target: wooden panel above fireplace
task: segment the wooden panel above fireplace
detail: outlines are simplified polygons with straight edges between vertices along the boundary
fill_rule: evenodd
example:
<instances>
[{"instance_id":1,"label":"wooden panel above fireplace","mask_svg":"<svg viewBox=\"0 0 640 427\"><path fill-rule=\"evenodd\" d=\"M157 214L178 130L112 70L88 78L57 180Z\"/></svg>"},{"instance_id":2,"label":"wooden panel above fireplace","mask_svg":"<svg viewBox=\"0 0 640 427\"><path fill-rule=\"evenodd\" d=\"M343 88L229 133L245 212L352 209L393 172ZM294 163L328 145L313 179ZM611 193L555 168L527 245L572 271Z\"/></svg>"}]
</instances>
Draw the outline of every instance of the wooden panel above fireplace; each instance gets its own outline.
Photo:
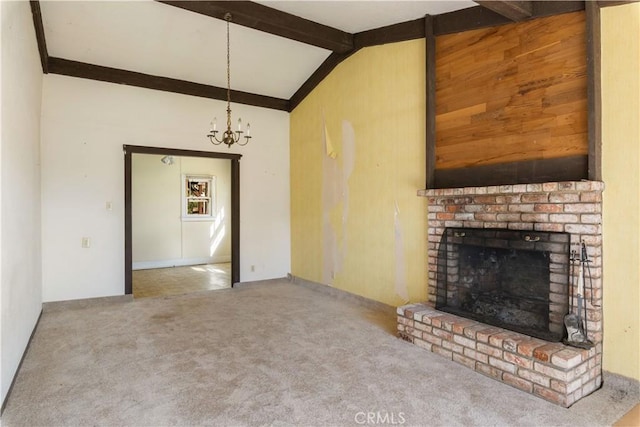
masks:
<instances>
[{"instance_id":1,"label":"wooden panel above fireplace","mask_svg":"<svg viewBox=\"0 0 640 427\"><path fill-rule=\"evenodd\" d=\"M575 180L588 178L587 64L585 12L575 12L530 21L436 37L436 86L435 179L437 188Z\"/></svg>"}]
</instances>

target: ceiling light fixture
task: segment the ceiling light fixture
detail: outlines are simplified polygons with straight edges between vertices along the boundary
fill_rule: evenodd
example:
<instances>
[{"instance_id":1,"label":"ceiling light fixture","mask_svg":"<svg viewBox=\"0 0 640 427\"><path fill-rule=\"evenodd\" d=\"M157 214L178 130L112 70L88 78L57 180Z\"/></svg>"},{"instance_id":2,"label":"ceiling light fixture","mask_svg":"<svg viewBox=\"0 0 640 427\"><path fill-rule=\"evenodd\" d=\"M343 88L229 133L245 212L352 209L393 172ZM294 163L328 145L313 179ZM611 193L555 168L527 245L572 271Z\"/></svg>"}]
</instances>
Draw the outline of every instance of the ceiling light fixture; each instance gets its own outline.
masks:
<instances>
[{"instance_id":1,"label":"ceiling light fixture","mask_svg":"<svg viewBox=\"0 0 640 427\"><path fill-rule=\"evenodd\" d=\"M234 144L237 144L243 146L247 144L251 138L250 133L250 124L247 122L247 130L243 140L242 120L239 117L238 122L238 126L237 131L234 132L231 128L231 109L230 105L231 101L230 76L230 49L229 28L232 17L231 13L226 13L224 18L227 23L227 127L219 140L217 136L217 120L215 117L211 123L212 126L210 131L207 135L213 145L219 145L223 143L230 147Z\"/></svg>"},{"instance_id":2,"label":"ceiling light fixture","mask_svg":"<svg viewBox=\"0 0 640 427\"><path fill-rule=\"evenodd\" d=\"M166 165L173 165L174 163L174 157L172 156L165 156L161 158L161 162Z\"/></svg>"}]
</instances>

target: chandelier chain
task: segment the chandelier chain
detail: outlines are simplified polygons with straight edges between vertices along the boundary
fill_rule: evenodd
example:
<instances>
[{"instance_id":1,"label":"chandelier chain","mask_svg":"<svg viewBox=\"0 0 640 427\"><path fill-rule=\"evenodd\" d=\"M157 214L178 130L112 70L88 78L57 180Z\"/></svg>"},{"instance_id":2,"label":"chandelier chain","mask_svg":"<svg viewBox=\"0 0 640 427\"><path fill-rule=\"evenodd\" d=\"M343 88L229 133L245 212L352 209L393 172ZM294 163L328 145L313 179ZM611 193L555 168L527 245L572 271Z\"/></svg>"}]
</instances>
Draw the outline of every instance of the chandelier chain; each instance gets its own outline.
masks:
<instances>
[{"instance_id":1,"label":"chandelier chain","mask_svg":"<svg viewBox=\"0 0 640 427\"><path fill-rule=\"evenodd\" d=\"M231 112L230 103L231 99L230 71L230 28L231 14L227 13L225 16L227 27L227 35L226 33L227 39L227 112L228 110L227 119L227 126L230 130L231 126L231 118L230 114Z\"/></svg>"},{"instance_id":2,"label":"chandelier chain","mask_svg":"<svg viewBox=\"0 0 640 427\"><path fill-rule=\"evenodd\" d=\"M227 60L226 68L227 74L227 86L226 90L227 96L227 114L226 128L222 133L220 138L218 138L218 131L216 128L216 118L211 122L212 126L211 130L207 135L211 143L215 145L224 144L230 147L234 144L237 144L243 146L247 144L251 138L250 131L250 124L247 122L246 133L242 130L241 119L238 119L238 129L234 132L231 127L231 90L230 67L230 23L232 19L231 13L226 13L224 17L226 24Z\"/></svg>"}]
</instances>

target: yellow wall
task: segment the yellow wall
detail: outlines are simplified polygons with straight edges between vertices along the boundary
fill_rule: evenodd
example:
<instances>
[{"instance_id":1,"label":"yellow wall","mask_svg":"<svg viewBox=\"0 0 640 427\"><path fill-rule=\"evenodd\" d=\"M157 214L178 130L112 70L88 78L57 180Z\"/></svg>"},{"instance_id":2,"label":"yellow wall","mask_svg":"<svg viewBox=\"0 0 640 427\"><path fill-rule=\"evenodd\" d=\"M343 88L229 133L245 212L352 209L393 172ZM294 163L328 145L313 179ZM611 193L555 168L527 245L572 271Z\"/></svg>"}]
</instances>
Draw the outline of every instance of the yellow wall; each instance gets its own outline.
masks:
<instances>
[{"instance_id":1,"label":"yellow wall","mask_svg":"<svg viewBox=\"0 0 640 427\"><path fill-rule=\"evenodd\" d=\"M292 113L290 118L292 259L292 275L325 284L392 305L426 299L426 200L417 196L416 191L425 187L425 46L424 39L363 49L338 66ZM335 159L328 155L328 143L333 148ZM329 142L325 139L325 124Z\"/></svg>"},{"instance_id":2,"label":"yellow wall","mask_svg":"<svg viewBox=\"0 0 640 427\"><path fill-rule=\"evenodd\" d=\"M426 207L424 199L415 196L415 190L424 187L424 71L424 41L412 41L362 50L339 66L291 113L291 177L292 273L297 276L324 283L392 305L405 302L398 294L394 229L394 201L398 200L402 229L409 298L412 302L426 300ZM605 183L603 216L604 252L603 268L604 288L604 370L640 380L640 78L640 3L602 8L603 179ZM354 127L356 138L355 168L348 181L348 218L342 227L343 202L328 205L322 189L333 182L333 192L342 190L339 174L330 174L334 181L325 179L327 169L339 172L342 156L342 120L349 121ZM337 156L332 165L323 145L323 117ZM337 237L334 252L326 251L327 231L325 217ZM328 265L340 266L333 280L326 270Z\"/></svg>"},{"instance_id":3,"label":"yellow wall","mask_svg":"<svg viewBox=\"0 0 640 427\"><path fill-rule=\"evenodd\" d=\"M605 185L603 215L603 263L604 353L603 366L605 370L640 380L640 162L640 2L627 5L603 8L601 12L602 36L603 169L603 178Z\"/></svg>"}]
</instances>

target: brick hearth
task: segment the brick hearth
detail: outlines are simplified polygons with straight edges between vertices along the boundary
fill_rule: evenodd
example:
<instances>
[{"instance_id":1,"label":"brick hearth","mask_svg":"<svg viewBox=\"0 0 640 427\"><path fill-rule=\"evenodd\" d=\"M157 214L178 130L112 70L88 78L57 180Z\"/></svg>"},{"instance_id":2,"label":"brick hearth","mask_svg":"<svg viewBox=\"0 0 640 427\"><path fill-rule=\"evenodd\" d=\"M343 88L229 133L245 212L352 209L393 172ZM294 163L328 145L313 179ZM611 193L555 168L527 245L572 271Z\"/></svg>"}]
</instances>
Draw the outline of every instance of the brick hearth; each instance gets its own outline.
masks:
<instances>
[{"instance_id":1,"label":"brick hearth","mask_svg":"<svg viewBox=\"0 0 640 427\"><path fill-rule=\"evenodd\" d=\"M603 182L581 181L425 190L420 190L419 195L428 198L429 243L428 248L429 281L427 302L398 308L398 334L402 338L486 375L557 404L567 407L600 387L602 370L602 267L601 205ZM560 343L553 343L435 310L438 245L445 227L498 228L521 230L566 232L570 234L572 249L579 250L580 243L584 242L587 248L591 278L586 289L588 330L590 339L596 345L590 350L577 349ZM577 282L570 268L569 287ZM571 288L570 295L577 294Z\"/></svg>"}]
</instances>

